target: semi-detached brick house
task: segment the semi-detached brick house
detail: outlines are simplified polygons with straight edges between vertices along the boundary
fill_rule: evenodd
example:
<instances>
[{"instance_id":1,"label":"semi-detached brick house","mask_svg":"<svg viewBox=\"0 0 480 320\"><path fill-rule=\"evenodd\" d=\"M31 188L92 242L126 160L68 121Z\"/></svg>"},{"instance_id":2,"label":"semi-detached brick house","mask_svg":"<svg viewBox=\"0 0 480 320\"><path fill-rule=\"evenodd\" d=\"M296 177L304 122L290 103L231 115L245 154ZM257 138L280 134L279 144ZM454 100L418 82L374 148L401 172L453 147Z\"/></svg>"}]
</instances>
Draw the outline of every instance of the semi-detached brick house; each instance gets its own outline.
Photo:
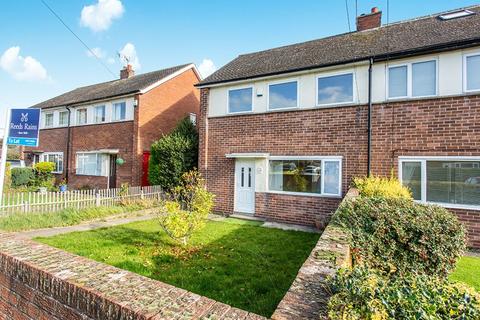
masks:
<instances>
[{"instance_id":1,"label":"semi-detached brick house","mask_svg":"<svg viewBox=\"0 0 480 320\"><path fill-rule=\"evenodd\" d=\"M207 180L208 188L216 194L216 210L227 213L240 212L268 219L308 225L321 222L333 212L356 176L365 176L369 170L376 175L388 176L393 172L412 192L416 201L434 203L451 209L468 227L470 245L480 248L480 87L480 5L468 8L381 26L381 12L375 7L370 14L357 17L357 31L302 43L239 56L199 84L201 89L200 134L200 167Z\"/></svg>"},{"instance_id":2,"label":"semi-detached brick house","mask_svg":"<svg viewBox=\"0 0 480 320\"><path fill-rule=\"evenodd\" d=\"M26 153L27 162L50 161L55 162L57 180L67 178L69 187L109 188L118 187L127 181L130 185L147 185L148 158L151 144L165 134L169 133L181 119L187 116L195 118L199 111L199 90L193 86L200 80L200 75L193 64L187 64L135 76L131 66L127 65L120 73L120 79L79 88L33 106L42 109L41 116L40 144L38 148L27 148Z\"/></svg>"}]
</instances>

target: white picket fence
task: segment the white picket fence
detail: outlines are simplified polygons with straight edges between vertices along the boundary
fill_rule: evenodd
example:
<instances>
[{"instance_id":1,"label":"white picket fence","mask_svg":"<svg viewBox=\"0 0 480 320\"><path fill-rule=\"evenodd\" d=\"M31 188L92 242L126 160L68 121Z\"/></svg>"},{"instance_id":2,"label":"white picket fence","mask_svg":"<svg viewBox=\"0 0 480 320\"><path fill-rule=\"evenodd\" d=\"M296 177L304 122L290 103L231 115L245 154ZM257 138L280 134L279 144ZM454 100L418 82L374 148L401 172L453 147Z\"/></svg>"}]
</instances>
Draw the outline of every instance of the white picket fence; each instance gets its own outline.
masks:
<instances>
[{"instance_id":1,"label":"white picket fence","mask_svg":"<svg viewBox=\"0 0 480 320\"><path fill-rule=\"evenodd\" d=\"M112 206L128 200L145 199L162 199L164 194L160 186L147 186L145 187L131 187L123 190L119 188L92 190L78 190L63 192L47 192L43 193L37 192L8 192L4 194L0 202L0 215L5 215L15 213L56 212L68 208L74 208L78 209L102 206Z\"/></svg>"}]
</instances>

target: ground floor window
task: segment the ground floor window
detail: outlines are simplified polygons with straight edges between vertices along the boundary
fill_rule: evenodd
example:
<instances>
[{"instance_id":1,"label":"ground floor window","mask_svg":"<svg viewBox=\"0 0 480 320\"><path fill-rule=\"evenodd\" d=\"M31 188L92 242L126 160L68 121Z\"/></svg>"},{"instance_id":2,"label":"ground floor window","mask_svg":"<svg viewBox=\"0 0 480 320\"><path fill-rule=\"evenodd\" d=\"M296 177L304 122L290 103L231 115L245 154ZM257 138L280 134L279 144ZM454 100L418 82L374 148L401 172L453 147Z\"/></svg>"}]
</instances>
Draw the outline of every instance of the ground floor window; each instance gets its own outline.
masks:
<instances>
[{"instance_id":1,"label":"ground floor window","mask_svg":"<svg viewBox=\"0 0 480 320\"><path fill-rule=\"evenodd\" d=\"M341 196L341 158L332 158L310 157L303 158L281 157L271 157L269 161L269 191L280 192L298 193L303 194L332 195Z\"/></svg>"},{"instance_id":2,"label":"ground floor window","mask_svg":"<svg viewBox=\"0 0 480 320\"><path fill-rule=\"evenodd\" d=\"M51 162L55 164L55 168L53 172L53 173L58 174L59 174L63 172L63 152L47 152L49 153L44 153L40 155L39 160L41 162Z\"/></svg>"},{"instance_id":3,"label":"ground floor window","mask_svg":"<svg viewBox=\"0 0 480 320\"><path fill-rule=\"evenodd\" d=\"M476 159L469 157L445 157L409 158L400 158L400 179L405 186L409 187L415 200L425 202L429 202L461 207L475 207L480 208L480 157Z\"/></svg>"},{"instance_id":4,"label":"ground floor window","mask_svg":"<svg viewBox=\"0 0 480 320\"><path fill-rule=\"evenodd\" d=\"M76 165L76 174L79 175L105 176L106 176L107 169L108 155L100 153L77 153Z\"/></svg>"}]
</instances>

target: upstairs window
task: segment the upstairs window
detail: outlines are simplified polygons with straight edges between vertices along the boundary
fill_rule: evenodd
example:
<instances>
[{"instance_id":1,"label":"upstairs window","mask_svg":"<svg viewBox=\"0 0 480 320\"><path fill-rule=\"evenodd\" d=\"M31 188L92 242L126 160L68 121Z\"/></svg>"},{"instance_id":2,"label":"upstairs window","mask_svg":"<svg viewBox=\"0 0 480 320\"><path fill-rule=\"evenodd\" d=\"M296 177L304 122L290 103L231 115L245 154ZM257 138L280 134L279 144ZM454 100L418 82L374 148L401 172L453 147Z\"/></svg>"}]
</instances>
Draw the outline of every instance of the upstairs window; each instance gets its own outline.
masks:
<instances>
[{"instance_id":1,"label":"upstairs window","mask_svg":"<svg viewBox=\"0 0 480 320\"><path fill-rule=\"evenodd\" d=\"M249 112L253 110L253 90L252 86L247 88L235 89L228 91L228 112L230 113Z\"/></svg>"},{"instance_id":2,"label":"upstairs window","mask_svg":"<svg viewBox=\"0 0 480 320\"><path fill-rule=\"evenodd\" d=\"M330 76L322 76L317 78L317 105L325 105L347 103L354 103L353 77L353 73L345 73L347 74L342 74Z\"/></svg>"},{"instance_id":3,"label":"upstairs window","mask_svg":"<svg viewBox=\"0 0 480 320\"><path fill-rule=\"evenodd\" d=\"M48 128L49 127L53 127L54 123L54 114L52 113L45 113L44 116L44 127Z\"/></svg>"},{"instance_id":4,"label":"upstairs window","mask_svg":"<svg viewBox=\"0 0 480 320\"><path fill-rule=\"evenodd\" d=\"M465 91L476 91L480 90L480 54L476 54L474 55L469 55L465 56L464 61L464 83Z\"/></svg>"},{"instance_id":5,"label":"upstairs window","mask_svg":"<svg viewBox=\"0 0 480 320\"><path fill-rule=\"evenodd\" d=\"M105 117L105 105L100 105L102 106L96 106L95 109L95 121L96 123L100 123L105 122L106 118Z\"/></svg>"},{"instance_id":6,"label":"upstairs window","mask_svg":"<svg viewBox=\"0 0 480 320\"><path fill-rule=\"evenodd\" d=\"M113 119L114 121L118 121L125 120L126 118L126 104L125 102L121 102L119 103L115 103L113 106Z\"/></svg>"},{"instance_id":7,"label":"upstairs window","mask_svg":"<svg viewBox=\"0 0 480 320\"><path fill-rule=\"evenodd\" d=\"M68 120L69 112L67 111L60 111L59 114L59 125L62 126L67 126L69 121Z\"/></svg>"},{"instance_id":8,"label":"upstairs window","mask_svg":"<svg viewBox=\"0 0 480 320\"><path fill-rule=\"evenodd\" d=\"M437 67L435 59L428 61L418 62L397 66L388 67L388 97L393 99L398 98L420 97L435 96L437 93Z\"/></svg>"},{"instance_id":9,"label":"upstairs window","mask_svg":"<svg viewBox=\"0 0 480 320\"><path fill-rule=\"evenodd\" d=\"M268 107L270 110L279 109L290 108L294 108L298 107L298 81L292 81L290 82L280 83L274 84L270 84L268 88Z\"/></svg>"},{"instance_id":10,"label":"upstairs window","mask_svg":"<svg viewBox=\"0 0 480 320\"><path fill-rule=\"evenodd\" d=\"M86 124L87 122L87 110L86 108L82 108L77 110L77 124L79 125Z\"/></svg>"}]
</instances>

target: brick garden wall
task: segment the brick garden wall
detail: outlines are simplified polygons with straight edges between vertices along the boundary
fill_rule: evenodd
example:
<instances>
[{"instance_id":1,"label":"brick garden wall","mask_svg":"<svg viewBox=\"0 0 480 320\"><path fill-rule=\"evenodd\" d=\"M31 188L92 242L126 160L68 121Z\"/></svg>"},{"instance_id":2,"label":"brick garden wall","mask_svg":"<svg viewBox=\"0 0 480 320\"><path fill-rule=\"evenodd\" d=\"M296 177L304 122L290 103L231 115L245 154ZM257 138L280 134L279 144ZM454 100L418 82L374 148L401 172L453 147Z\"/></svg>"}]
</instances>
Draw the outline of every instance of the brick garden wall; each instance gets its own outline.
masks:
<instances>
[{"instance_id":1,"label":"brick garden wall","mask_svg":"<svg viewBox=\"0 0 480 320\"><path fill-rule=\"evenodd\" d=\"M365 175L367 168L367 106L353 106L294 111L207 118L208 89L202 89L201 97L200 150L200 168L207 180L207 187L216 194L216 210L232 214L234 193L234 160L224 157L229 153L269 153L276 156L286 155L303 156L301 155L343 156L342 180L343 194L348 189L353 177ZM372 172L377 175L389 176L392 171L398 173L398 156L480 156L480 140L477 135L480 130L480 95L406 101L373 105L372 124ZM273 220L312 225L320 218L328 216L334 211L340 200L334 198L310 197L256 193L256 215ZM480 211L452 209L468 227L470 246L480 247Z\"/></svg>"},{"instance_id":2,"label":"brick garden wall","mask_svg":"<svg viewBox=\"0 0 480 320\"><path fill-rule=\"evenodd\" d=\"M169 319L201 319L260 320L264 318L173 286L77 256L28 240L19 239L12 235L0 234L0 319L31 320L86 320Z\"/></svg>"}]
</instances>

